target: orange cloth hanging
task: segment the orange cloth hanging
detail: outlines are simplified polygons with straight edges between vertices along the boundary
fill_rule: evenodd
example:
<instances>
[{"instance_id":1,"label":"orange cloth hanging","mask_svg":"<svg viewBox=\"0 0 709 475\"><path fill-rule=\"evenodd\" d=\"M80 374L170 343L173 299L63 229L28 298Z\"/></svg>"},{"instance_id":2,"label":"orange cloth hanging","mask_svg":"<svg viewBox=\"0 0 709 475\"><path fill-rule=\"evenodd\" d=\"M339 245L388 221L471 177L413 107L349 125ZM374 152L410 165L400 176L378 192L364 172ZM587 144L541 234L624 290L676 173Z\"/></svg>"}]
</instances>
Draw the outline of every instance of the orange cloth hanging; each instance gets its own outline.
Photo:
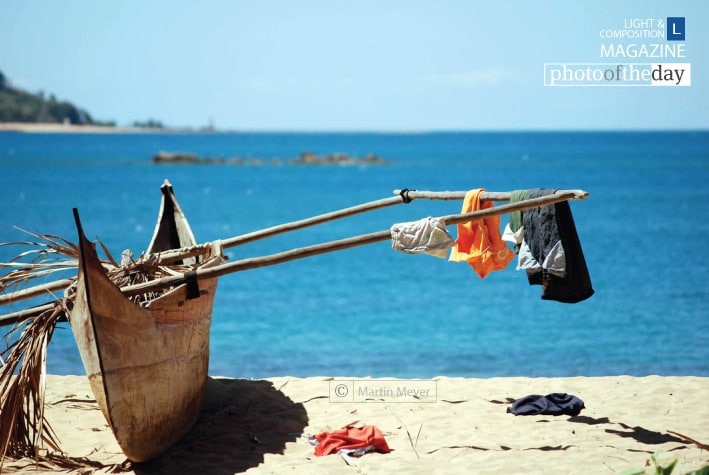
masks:
<instances>
[{"instance_id":1,"label":"orange cloth hanging","mask_svg":"<svg viewBox=\"0 0 709 475\"><path fill-rule=\"evenodd\" d=\"M467 261L480 277L484 279L490 272L505 268L514 257L514 253L501 238L500 229L500 219L498 215L480 220L458 224L458 237L448 260L456 262ZM489 201L482 203L480 199L480 194L487 190L480 188L468 192L465 197L461 212L467 213L493 207L493 203Z\"/></svg>"}]
</instances>

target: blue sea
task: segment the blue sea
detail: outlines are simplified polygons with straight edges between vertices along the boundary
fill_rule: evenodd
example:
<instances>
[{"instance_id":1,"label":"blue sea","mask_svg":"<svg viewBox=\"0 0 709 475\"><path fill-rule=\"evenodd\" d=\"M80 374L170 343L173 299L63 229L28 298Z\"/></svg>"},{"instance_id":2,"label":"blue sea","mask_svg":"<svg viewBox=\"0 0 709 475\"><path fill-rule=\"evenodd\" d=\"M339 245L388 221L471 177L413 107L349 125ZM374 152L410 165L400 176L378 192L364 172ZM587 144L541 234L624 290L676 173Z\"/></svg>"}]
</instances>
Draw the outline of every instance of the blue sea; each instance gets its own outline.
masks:
<instances>
[{"instance_id":1,"label":"blue sea","mask_svg":"<svg viewBox=\"0 0 709 475\"><path fill-rule=\"evenodd\" d=\"M424 255L404 255L384 242L220 277L212 322L210 374L244 378L277 376L432 377L439 375L473 377L607 375L709 375L709 222L705 216L709 201L709 132L696 132L591 132L277 133L48 134L0 133L0 179L3 201L0 211L0 242L27 240L27 236L12 226L77 241L71 210L77 206L90 239L100 238L116 257L128 247L137 255L146 248L156 223L162 181L169 178L198 241L212 241L390 196L393 189L506 191L536 187L587 190L589 198L570 203L596 295L575 305L541 300L541 288L529 285L524 272L515 271L515 263L481 280L468 265ZM461 201L419 201L380 210L226 250L231 261L387 229L394 223L459 212ZM54 374L84 374L68 323L60 324L49 346L48 371ZM199 156L261 158L261 165L154 165L152 155L163 150L195 153ZM341 152L354 156L377 154L386 162L380 165L290 165L287 160L306 151L322 154ZM27 248L0 247L0 260L6 261ZM2 307L2 314L25 308L19 303Z\"/></svg>"}]
</instances>

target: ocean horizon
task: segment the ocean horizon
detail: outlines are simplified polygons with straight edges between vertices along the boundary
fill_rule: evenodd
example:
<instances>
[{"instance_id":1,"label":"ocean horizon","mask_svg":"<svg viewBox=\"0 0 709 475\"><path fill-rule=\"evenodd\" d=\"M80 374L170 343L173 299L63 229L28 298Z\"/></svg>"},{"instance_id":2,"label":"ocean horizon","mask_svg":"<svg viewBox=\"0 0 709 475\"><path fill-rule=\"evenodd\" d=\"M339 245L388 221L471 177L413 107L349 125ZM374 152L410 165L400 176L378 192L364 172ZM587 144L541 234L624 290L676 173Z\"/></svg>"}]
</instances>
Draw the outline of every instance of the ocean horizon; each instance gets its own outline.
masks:
<instances>
[{"instance_id":1,"label":"ocean horizon","mask_svg":"<svg viewBox=\"0 0 709 475\"><path fill-rule=\"evenodd\" d=\"M672 131L396 132L257 132L96 134L0 133L0 175L6 201L0 212L0 242L28 240L18 228L77 241L70 209L78 207L87 236L101 239L115 257L128 247L138 256L148 244L156 222L162 181L168 178L199 242L221 239L391 196L394 189L457 191L479 188L495 191L535 188L584 189L590 197L570 204L596 295L575 305L541 300L541 288L528 285L525 273L514 269L517 261L481 280L468 265L422 255L404 255L384 242L220 277L212 319L210 374L246 378L278 376L357 376L427 378L439 375L474 377L515 376L688 375L709 376L709 294L705 264L709 252L700 240L709 226L701 218L709 197L709 131ZM231 261L388 229L395 223L460 212L461 202L417 200L226 250ZM48 371L53 374L84 374L68 323L59 325L49 346ZM380 164L316 165L293 164L289 160L304 153L381 157ZM243 158L241 164L155 164L151 158L160 151L191 153L200 157ZM0 246L0 261L7 261L25 248ZM25 307L18 302L1 308L5 314Z\"/></svg>"}]
</instances>

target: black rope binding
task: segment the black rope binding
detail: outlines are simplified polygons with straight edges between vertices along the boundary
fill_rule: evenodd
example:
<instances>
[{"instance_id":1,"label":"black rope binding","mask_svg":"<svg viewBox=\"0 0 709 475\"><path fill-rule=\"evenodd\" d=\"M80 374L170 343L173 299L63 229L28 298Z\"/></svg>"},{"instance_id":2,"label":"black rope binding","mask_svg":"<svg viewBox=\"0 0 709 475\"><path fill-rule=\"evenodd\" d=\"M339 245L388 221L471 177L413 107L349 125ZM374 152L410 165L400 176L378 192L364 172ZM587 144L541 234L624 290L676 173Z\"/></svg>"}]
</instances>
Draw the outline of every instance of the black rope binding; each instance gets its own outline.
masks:
<instances>
[{"instance_id":1,"label":"black rope binding","mask_svg":"<svg viewBox=\"0 0 709 475\"><path fill-rule=\"evenodd\" d=\"M399 194L402 199L404 204L405 203L407 204L414 200L408 195L409 191L417 191L415 190L410 190L407 188L401 189Z\"/></svg>"},{"instance_id":2,"label":"black rope binding","mask_svg":"<svg viewBox=\"0 0 709 475\"><path fill-rule=\"evenodd\" d=\"M187 296L186 297L188 300L198 298L200 297L200 291L197 279L197 272L193 270L194 271L189 271L184 274L186 285Z\"/></svg>"}]
</instances>

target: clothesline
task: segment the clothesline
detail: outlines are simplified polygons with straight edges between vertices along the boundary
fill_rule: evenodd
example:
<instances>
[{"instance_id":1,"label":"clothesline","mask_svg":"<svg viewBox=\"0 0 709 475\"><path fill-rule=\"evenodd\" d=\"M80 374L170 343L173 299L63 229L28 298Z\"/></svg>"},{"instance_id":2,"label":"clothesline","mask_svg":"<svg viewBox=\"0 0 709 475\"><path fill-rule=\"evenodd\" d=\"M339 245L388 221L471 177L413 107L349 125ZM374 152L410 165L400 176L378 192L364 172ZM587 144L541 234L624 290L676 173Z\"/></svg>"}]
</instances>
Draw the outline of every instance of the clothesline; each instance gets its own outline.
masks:
<instances>
[{"instance_id":1,"label":"clothesline","mask_svg":"<svg viewBox=\"0 0 709 475\"><path fill-rule=\"evenodd\" d=\"M187 252L203 251L190 255L196 255L202 253L216 245L224 247L237 245L366 211L418 199L458 200L463 198L467 192L438 192L407 190L395 190L396 196L273 227L221 241L217 241L174 251L169 251L160 255L169 254L174 260L185 259ZM194 276L198 279L217 277L246 270L269 266L321 254L338 251L391 239L391 233L389 229L295 249L265 256L249 258L227 263L207 269L198 269ZM582 190L560 190L546 196L493 207L469 213L460 213L440 217L448 225L462 223L576 199L585 199L589 194ZM150 291L186 283L185 275L175 275L121 288L122 292L128 296L138 295ZM0 296L0 305L17 300L64 288L71 283L74 279L63 280L30 288ZM0 316L0 325L11 324L31 317L51 308L55 303L51 303ZM508 201L510 193L497 193L485 192L485 200Z\"/></svg>"},{"instance_id":2,"label":"clothesline","mask_svg":"<svg viewBox=\"0 0 709 475\"><path fill-rule=\"evenodd\" d=\"M461 200L465 197L466 191L446 191L440 192L399 189L392 191L396 196L377 200L315 216L278 225L222 240L162 252L157 257L160 264L166 264L209 253L215 242L224 249L244 244L323 223L390 206L405 203L418 199L441 200ZM0 295L0 305L64 289L72 283L74 279L68 278ZM511 192L482 192L481 201L509 201ZM561 190L556 193L562 200L573 199L585 199L589 194L582 190ZM448 217L447 224L455 224L459 221L450 221L455 218ZM516 211L513 209L507 212Z\"/></svg>"},{"instance_id":3,"label":"clothesline","mask_svg":"<svg viewBox=\"0 0 709 475\"><path fill-rule=\"evenodd\" d=\"M380 231L356 236L300 248L260 257L248 258L206 269L200 269L196 271L197 279L223 276L229 274L251 269L274 265L312 256L351 248L388 240L391 238L391 231L388 229ZM575 199L579 194L574 191L562 191L550 195L529 200L525 200L469 213L454 214L440 217L449 225L456 224L538 207ZM184 276L169 276L160 279L122 288L124 295L135 295L159 288L186 283ZM584 198L589 195L583 191Z\"/></svg>"}]
</instances>

